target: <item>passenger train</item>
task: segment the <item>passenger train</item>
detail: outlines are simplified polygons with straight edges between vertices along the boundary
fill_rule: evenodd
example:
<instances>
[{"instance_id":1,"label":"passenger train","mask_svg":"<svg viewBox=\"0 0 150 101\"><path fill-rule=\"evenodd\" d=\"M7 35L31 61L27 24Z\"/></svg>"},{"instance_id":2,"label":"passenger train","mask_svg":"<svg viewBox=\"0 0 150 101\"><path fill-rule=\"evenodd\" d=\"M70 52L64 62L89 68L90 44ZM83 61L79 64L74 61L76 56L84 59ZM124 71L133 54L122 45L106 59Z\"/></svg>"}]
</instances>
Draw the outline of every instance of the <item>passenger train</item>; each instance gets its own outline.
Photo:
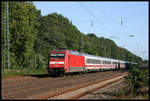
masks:
<instances>
[{"instance_id":1,"label":"passenger train","mask_svg":"<svg viewBox=\"0 0 150 101\"><path fill-rule=\"evenodd\" d=\"M58 76L65 74L81 72L99 71L110 70L117 70L125 68L129 68L129 64L136 64L138 63L132 62L119 60L105 57L92 55L79 52L70 50L52 50L49 55L48 70L49 74L54 75L60 75Z\"/></svg>"}]
</instances>

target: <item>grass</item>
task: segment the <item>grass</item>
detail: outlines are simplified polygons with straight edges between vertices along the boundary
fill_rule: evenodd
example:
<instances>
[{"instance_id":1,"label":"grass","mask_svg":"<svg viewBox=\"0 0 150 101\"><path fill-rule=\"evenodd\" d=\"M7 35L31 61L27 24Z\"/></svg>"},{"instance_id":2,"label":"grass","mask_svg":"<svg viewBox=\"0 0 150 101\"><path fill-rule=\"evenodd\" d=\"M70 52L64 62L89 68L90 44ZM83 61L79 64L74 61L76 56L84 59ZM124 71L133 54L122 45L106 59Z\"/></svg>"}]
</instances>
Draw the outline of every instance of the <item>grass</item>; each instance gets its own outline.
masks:
<instances>
[{"instance_id":1,"label":"grass","mask_svg":"<svg viewBox=\"0 0 150 101\"><path fill-rule=\"evenodd\" d=\"M2 69L1 74L2 72L2 78L8 77L21 76L26 76L40 74L48 74L47 70L37 70L23 69L12 69L8 70L10 69L4 69L6 70Z\"/></svg>"},{"instance_id":2,"label":"grass","mask_svg":"<svg viewBox=\"0 0 150 101\"><path fill-rule=\"evenodd\" d=\"M149 98L149 87L145 87L141 89L140 90L140 91L136 93L130 93L132 92L128 89L126 89L119 91L119 99L124 100L148 100Z\"/></svg>"}]
</instances>

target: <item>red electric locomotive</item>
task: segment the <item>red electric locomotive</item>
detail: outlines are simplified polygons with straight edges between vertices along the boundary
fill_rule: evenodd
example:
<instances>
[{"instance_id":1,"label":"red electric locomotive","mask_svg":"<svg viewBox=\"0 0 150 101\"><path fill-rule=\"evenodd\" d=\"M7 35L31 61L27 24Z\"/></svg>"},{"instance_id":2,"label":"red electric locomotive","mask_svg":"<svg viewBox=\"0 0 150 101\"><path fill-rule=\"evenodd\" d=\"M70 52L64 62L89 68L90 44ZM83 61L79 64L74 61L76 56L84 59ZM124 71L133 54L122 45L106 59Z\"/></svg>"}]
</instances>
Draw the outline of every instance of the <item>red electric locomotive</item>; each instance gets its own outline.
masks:
<instances>
[{"instance_id":1,"label":"red electric locomotive","mask_svg":"<svg viewBox=\"0 0 150 101\"><path fill-rule=\"evenodd\" d=\"M82 53L74 51L68 50L52 50L50 53L49 59L49 63L48 70L49 74L56 75L62 75L67 73L74 72L85 71L85 66L84 57Z\"/></svg>"}]
</instances>

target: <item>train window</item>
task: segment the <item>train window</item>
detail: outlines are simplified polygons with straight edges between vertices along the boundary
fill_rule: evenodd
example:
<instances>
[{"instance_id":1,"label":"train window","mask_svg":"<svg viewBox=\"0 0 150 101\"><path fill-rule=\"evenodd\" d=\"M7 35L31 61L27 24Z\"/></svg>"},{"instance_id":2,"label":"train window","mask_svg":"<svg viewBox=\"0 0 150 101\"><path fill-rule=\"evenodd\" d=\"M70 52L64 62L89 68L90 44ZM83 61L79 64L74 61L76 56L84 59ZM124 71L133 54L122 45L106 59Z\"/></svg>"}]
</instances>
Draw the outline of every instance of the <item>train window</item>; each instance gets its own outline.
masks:
<instances>
[{"instance_id":1,"label":"train window","mask_svg":"<svg viewBox=\"0 0 150 101\"><path fill-rule=\"evenodd\" d=\"M52 54L51 53L50 58L53 59L58 56L57 55L57 54Z\"/></svg>"},{"instance_id":2,"label":"train window","mask_svg":"<svg viewBox=\"0 0 150 101\"><path fill-rule=\"evenodd\" d=\"M120 65L124 65L124 63L120 63Z\"/></svg>"},{"instance_id":3,"label":"train window","mask_svg":"<svg viewBox=\"0 0 150 101\"><path fill-rule=\"evenodd\" d=\"M89 59L89 63L92 63L92 61L93 60Z\"/></svg>"},{"instance_id":4,"label":"train window","mask_svg":"<svg viewBox=\"0 0 150 101\"><path fill-rule=\"evenodd\" d=\"M96 64L101 64L101 61L100 60L96 60Z\"/></svg>"},{"instance_id":5,"label":"train window","mask_svg":"<svg viewBox=\"0 0 150 101\"><path fill-rule=\"evenodd\" d=\"M58 54L58 58L64 58L64 54Z\"/></svg>"},{"instance_id":6,"label":"train window","mask_svg":"<svg viewBox=\"0 0 150 101\"><path fill-rule=\"evenodd\" d=\"M103 60L103 64L111 64L111 61Z\"/></svg>"},{"instance_id":7,"label":"train window","mask_svg":"<svg viewBox=\"0 0 150 101\"><path fill-rule=\"evenodd\" d=\"M86 63L89 63L89 59L86 59Z\"/></svg>"},{"instance_id":8,"label":"train window","mask_svg":"<svg viewBox=\"0 0 150 101\"><path fill-rule=\"evenodd\" d=\"M113 62L113 64L117 64L117 62Z\"/></svg>"},{"instance_id":9,"label":"train window","mask_svg":"<svg viewBox=\"0 0 150 101\"><path fill-rule=\"evenodd\" d=\"M51 56L57 56L57 54L51 54Z\"/></svg>"},{"instance_id":10,"label":"train window","mask_svg":"<svg viewBox=\"0 0 150 101\"><path fill-rule=\"evenodd\" d=\"M64 54L51 54L51 57L49 58L54 59L63 59L64 58Z\"/></svg>"},{"instance_id":11,"label":"train window","mask_svg":"<svg viewBox=\"0 0 150 101\"><path fill-rule=\"evenodd\" d=\"M101 60L91 59L86 59L86 63L95 64L101 64Z\"/></svg>"}]
</instances>

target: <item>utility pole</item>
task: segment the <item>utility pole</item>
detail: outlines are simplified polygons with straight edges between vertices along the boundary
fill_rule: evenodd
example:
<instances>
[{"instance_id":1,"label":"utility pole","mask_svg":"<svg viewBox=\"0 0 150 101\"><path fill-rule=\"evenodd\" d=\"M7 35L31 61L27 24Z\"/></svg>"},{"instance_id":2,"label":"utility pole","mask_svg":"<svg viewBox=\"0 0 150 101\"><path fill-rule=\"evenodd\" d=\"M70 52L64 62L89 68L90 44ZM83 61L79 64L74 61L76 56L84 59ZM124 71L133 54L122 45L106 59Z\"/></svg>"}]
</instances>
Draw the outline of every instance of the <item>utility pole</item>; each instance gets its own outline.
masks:
<instances>
[{"instance_id":1,"label":"utility pole","mask_svg":"<svg viewBox=\"0 0 150 101\"><path fill-rule=\"evenodd\" d=\"M80 51L82 54L83 50L83 39L82 34L81 32L80 41Z\"/></svg>"},{"instance_id":2,"label":"utility pole","mask_svg":"<svg viewBox=\"0 0 150 101\"><path fill-rule=\"evenodd\" d=\"M3 59L4 65L4 70L6 67L6 50L5 52L6 48L6 7L7 9L6 4L5 2L4 9L4 16L3 20L4 26L2 26L4 31L3 33L4 37L3 35L4 39L4 44L3 42L4 46L4 51L3 49L4 53L3 51L3 57L4 61Z\"/></svg>"},{"instance_id":3,"label":"utility pole","mask_svg":"<svg viewBox=\"0 0 150 101\"><path fill-rule=\"evenodd\" d=\"M4 69L6 65L5 64L7 60L7 68L10 69L10 60L9 47L9 41L10 43L9 36L9 16L8 18L9 14L9 6L8 2L5 2L5 11L4 15L5 13L4 22L4 52L7 52L5 53L4 54ZM6 56L7 53L7 58Z\"/></svg>"},{"instance_id":4,"label":"utility pole","mask_svg":"<svg viewBox=\"0 0 150 101\"><path fill-rule=\"evenodd\" d=\"M103 57L106 57L106 42L104 40L105 52L105 56Z\"/></svg>"}]
</instances>

